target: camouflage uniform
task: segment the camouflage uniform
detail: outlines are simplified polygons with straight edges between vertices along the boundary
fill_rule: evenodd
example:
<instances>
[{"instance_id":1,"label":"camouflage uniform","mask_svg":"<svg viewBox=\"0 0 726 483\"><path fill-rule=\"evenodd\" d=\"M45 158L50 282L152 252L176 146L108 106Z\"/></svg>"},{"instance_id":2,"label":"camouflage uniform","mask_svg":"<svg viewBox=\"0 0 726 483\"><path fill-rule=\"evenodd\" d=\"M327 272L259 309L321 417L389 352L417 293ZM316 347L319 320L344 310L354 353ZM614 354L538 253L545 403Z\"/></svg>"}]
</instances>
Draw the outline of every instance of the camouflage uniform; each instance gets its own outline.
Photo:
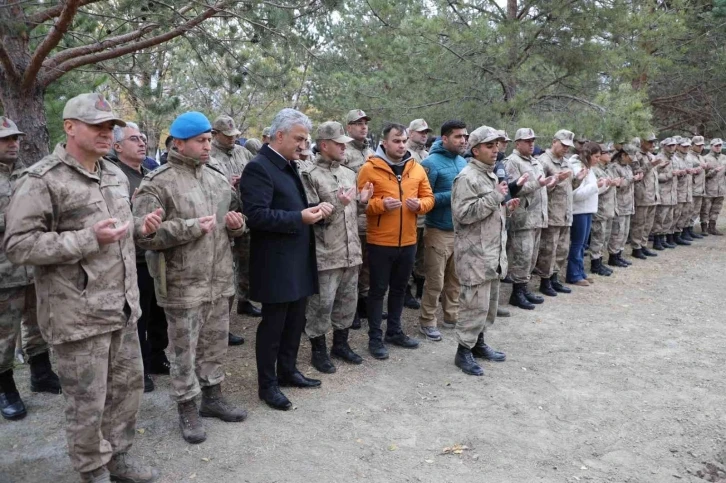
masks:
<instances>
[{"instance_id":1,"label":"camouflage uniform","mask_svg":"<svg viewBox=\"0 0 726 483\"><path fill-rule=\"evenodd\" d=\"M656 207L660 202L660 197L658 191L658 178L657 169L649 163L653 158L652 153L647 153L641 150L633 160L632 169L635 174L644 173L643 179L635 183L635 213L632 219L631 231L632 245L634 250L643 248L647 246L648 237L652 228L655 217Z\"/></svg>"},{"instance_id":2,"label":"camouflage uniform","mask_svg":"<svg viewBox=\"0 0 726 483\"><path fill-rule=\"evenodd\" d=\"M690 206L693 200L692 195L692 175L685 174L677 177L677 204L674 211L673 230L676 232L682 232L685 227L687 222L690 218ZM687 162L684 155L679 152L675 152L671 161L675 168L680 170L691 169L691 166Z\"/></svg>"},{"instance_id":3,"label":"camouflage uniform","mask_svg":"<svg viewBox=\"0 0 726 483\"><path fill-rule=\"evenodd\" d=\"M420 215L417 219L417 242L416 255L413 273L414 276L420 278L425 278L426 270L425 271L424 252L425 252L424 241L425 215ZM406 144L407 147L413 158L420 163L427 158L429 154L424 145L412 142L410 138Z\"/></svg>"},{"instance_id":4,"label":"camouflage uniform","mask_svg":"<svg viewBox=\"0 0 726 483\"><path fill-rule=\"evenodd\" d=\"M657 167L659 186L660 203L656 208L656 214L652 230L654 234L659 235L673 234L673 220L675 208L674 208L677 203L677 182L674 178L673 171L672 153L667 153L665 150L658 154L657 158L661 160L661 164Z\"/></svg>"},{"instance_id":5,"label":"camouflage uniform","mask_svg":"<svg viewBox=\"0 0 726 483\"><path fill-rule=\"evenodd\" d=\"M705 194L705 181L706 183L705 162L704 157L694 151L690 151L687 155L686 160L689 165L693 168L701 168L699 173L692 175L692 190L693 202L690 211L690 215L686 227L691 228L695 225L696 221L699 216L703 202L703 198Z\"/></svg>"},{"instance_id":6,"label":"camouflage uniform","mask_svg":"<svg viewBox=\"0 0 726 483\"><path fill-rule=\"evenodd\" d=\"M544 166L535 158L531 157L525 158L515 149L511 155L505 159L505 165L509 179L518 180L525 172L529 172L530 176L517 195L521 199L519 207L515 210L510 219L509 235L507 241L507 253L509 261L509 272L513 281L517 283L526 283L530 280L532 271L535 266L539 250L541 231L548 226L548 197L546 188L540 186L538 178L544 175Z\"/></svg>"},{"instance_id":7,"label":"camouflage uniform","mask_svg":"<svg viewBox=\"0 0 726 483\"><path fill-rule=\"evenodd\" d=\"M606 248L611 235L613 221L617 214L616 205L616 186L611 186L600 188L598 196L598 211L593 215L592 222L590 245L591 258L596 260L602 258L603 248ZM597 179L613 179L609 171L606 170L606 166L600 165L592 166L592 171Z\"/></svg>"},{"instance_id":8,"label":"camouflage uniform","mask_svg":"<svg viewBox=\"0 0 726 483\"><path fill-rule=\"evenodd\" d=\"M634 190L633 173L630 166L615 162L608 165L608 168L613 178L622 178L621 186L617 187L616 198L616 210L617 215L613 220L611 235L608 246L608 250L610 254L619 254L625 247L626 241L630 228L630 223L631 217L634 212Z\"/></svg>"},{"instance_id":9,"label":"camouflage uniform","mask_svg":"<svg viewBox=\"0 0 726 483\"><path fill-rule=\"evenodd\" d=\"M35 265L38 317L38 324L45 340L52 344L58 357L58 370L66 402L67 438L69 454L74 468L82 473L105 466L114 454L127 452L133 441L137 414L143 389L143 370L136 324L140 314L133 233L140 233L141 221L136 219L120 242L99 246L93 227L96 222L116 217L121 223L132 220L127 177L112 162L100 159L94 172L89 172L59 144L51 154L32 166L18 182L7 212L5 250L11 263ZM110 106L96 94L87 94L96 100L95 108L103 115L112 116Z\"/></svg>"},{"instance_id":10,"label":"camouflage uniform","mask_svg":"<svg viewBox=\"0 0 726 483\"><path fill-rule=\"evenodd\" d=\"M507 234L505 220L504 195L495 190L499 180L493 172L493 165L488 165L475 159L470 159L468 164L455 179L452 190L452 215L455 232L454 255L456 272L461 284L459 317L456 327L456 338L458 343L470 349L476 344L479 335L494 323L498 307L499 291L499 278L507 275Z\"/></svg>"},{"instance_id":11,"label":"camouflage uniform","mask_svg":"<svg viewBox=\"0 0 726 483\"><path fill-rule=\"evenodd\" d=\"M319 274L319 294L312 295L308 300L306 311L306 334L312 339L326 334L332 326L335 330L348 329L352 324L356 309L358 273L362 260L362 253L357 222L358 207L356 202L352 201L345 207L337 197L339 191L356 187L356 175L353 171L337 162L331 162L318 154L314 160L314 167L301 173L308 201L312 204L327 202L334 206L334 213L322 223L314 225L316 244L317 267Z\"/></svg>"},{"instance_id":12,"label":"camouflage uniform","mask_svg":"<svg viewBox=\"0 0 726 483\"><path fill-rule=\"evenodd\" d=\"M553 187L547 189L547 195L548 201L547 206L548 220L547 227L542 229L539 251L536 264L537 269L541 277L546 278L565 270L566 266L570 243L570 228L572 224L572 186L571 177L560 182ZM538 159L542 166L546 177L552 176L567 170L572 171L569 161L563 158L558 159L554 154L551 149L547 149Z\"/></svg>"},{"instance_id":13,"label":"camouflage uniform","mask_svg":"<svg viewBox=\"0 0 726 483\"><path fill-rule=\"evenodd\" d=\"M233 281L233 268L230 239L242 235L245 227L235 230L227 229L224 218L228 211L235 211L238 205L232 189L224 175L201 162L170 151L167 164L146 175L137 193L134 204L134 214L143 216L161 207L164 211L162 224L155 234L137 240L138 245L147 250L147 260L150 273L154 279L158 305L164 307L168 321L169 346L166 353L170 361L174 400L178 402L189 401L200 393L199 382L206 387L218 385L223 379L222 361L227 349L227 336L229 327L228 298L234 294ZM203 234L197 218L216 213L217 225L211 233Z\"/></svg>"},{"instance_id":14,"label":"camouflage uniform","mask_svg":"<svg viewBox=\"0 0 726 483\"><path fill-rule=\"evenodd\" d=\"M705 158L707 163L705 195L700 215L702 223L711 222L716 222L723 206L724 196L726 196L726 171L716 171L716 168L726 166L726 154L710 152Z\"/></svg>"}]
</instances>

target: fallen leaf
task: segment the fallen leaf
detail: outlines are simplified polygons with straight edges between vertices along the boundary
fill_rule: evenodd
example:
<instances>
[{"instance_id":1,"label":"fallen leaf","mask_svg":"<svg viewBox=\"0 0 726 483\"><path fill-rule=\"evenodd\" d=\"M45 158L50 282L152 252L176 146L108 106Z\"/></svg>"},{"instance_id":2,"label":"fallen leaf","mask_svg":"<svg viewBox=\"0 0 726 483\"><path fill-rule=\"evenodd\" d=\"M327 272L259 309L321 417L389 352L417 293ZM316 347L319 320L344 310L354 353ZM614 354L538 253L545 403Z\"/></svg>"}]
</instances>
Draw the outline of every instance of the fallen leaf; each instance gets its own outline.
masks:
<instances>
[{"instance_id":1,"label":"fallen leaf","mask_svg":"<svg viewBox=\"0 0 726 483\"><path fill-rule=\"evenodd\" d=\"M196 473L192 473L194 474L191 474L189 478L192 479L196 478L197 474L196 476Z\"/></svg>"},{"instance_id":2,"label":"fallen leaf","mask_svg":"<svg viewBox=\"0 0 726 483\"><path fill-rule=\"evenodd\" d=\"M209 462L210 460L210 459L206 457L202 457L201 460L205 462Z\"/></svg>"},{"instance_id":3,"label":"fallen leaf","mask_svg":"<svg viewBox=\"0 0 726 483\"><path fill-rule=\"evenodd\" d=\"M391 444L388 448L389 451L395 451L399 448L394 444Z\"/></svg>"},{"instance_id":4,"label":"fallen leaf","mask_svg":"<svg viewBox=\"0 0 726 483\"><path fill-rule=\"evenodd\" d=\"M361 443L362 445L363 441L362 439L357 439L356 441L357 443Z\"/></svg>"},{"instance_id":5,"label":"fallen leaf","mask_svg":"<svg viewBox=\"0 0 726 483\"><path fill-rule=\"evenodd\" d=\"M427 459L426 458L425 462L430 464L434 462L433 460Z\"/></svg>"},{"instance_id":6,"label":"fallen leaf","mask_svg":"<svg viewBox=\"0 0 726 483\"><path fill-rule=\"evenodd\" d=\"M145 433L145 429L143 428L139 428L138 427L137 432L142 435Z\"/></svg>"},{"instance_id":7,"label":"fallen leaf","mask_svg":"<svg viewBox=\"0 0 726 483\"><path fill-rule=\"evenodd\" d=\"M451 447L445 447L442 452L444 454L462 454L464 450L469 450L468 446L460 444L457 444Z\"/></svg>"}]
</instances>

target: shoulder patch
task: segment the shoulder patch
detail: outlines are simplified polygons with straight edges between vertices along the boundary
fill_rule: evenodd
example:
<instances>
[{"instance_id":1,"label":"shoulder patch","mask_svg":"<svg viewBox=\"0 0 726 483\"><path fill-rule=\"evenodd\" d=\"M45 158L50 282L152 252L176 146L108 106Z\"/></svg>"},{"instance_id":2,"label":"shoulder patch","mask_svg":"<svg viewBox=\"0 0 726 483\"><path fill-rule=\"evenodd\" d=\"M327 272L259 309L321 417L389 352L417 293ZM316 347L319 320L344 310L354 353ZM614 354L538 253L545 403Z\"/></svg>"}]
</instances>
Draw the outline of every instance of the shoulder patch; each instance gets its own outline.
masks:
<instances>
[{"instance_id":1,"label":"shoulder patch","mask_svg":"<svg viewBox=\"0 0 726 483\"><path fill-rule=\"evenodd\" d=\"M171 165L167 163L148 173L144 176L144 180L150 180L154 178L156 176L166 171L171 168Z\"/></svg>"},{"instance_id":2,"label":"shoulder patch","mask_svg":"<svg viewBox=\"0 0 726 483\"><path fill-rule=\"evenodd\" d=\"M42 159L28 168L27 167L26 173L30 176L38 177L42 177L49 171L62 163L61 159L55 156L49 156Z\"/></svg>"}]
</instances>

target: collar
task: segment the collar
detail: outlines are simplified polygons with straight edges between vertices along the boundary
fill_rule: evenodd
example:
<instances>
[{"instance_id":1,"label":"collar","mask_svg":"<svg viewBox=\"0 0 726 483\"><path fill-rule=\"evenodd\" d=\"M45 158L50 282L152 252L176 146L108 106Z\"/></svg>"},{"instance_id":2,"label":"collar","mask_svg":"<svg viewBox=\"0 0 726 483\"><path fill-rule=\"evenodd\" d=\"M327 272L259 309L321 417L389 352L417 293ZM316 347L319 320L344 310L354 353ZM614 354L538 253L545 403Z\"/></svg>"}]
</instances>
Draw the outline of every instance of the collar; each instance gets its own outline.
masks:
<instances>
[{"instance_id":1,"label":"collar","mask_svg":"<svg viewBox=\"0 0 726 483\"><path fill-rule=\"evenodd\" d=\"M7 163L0 162L0 173L2 173L11 174L14 170L14 163L10 164L5 164Z\"/></svg>"},{"instance_id":2,"label":"collar","mask_svg":"<svg viewBox=\"0 0 726 483\"><path fill-rule=\"evenodd\" d=\"M269 160L277 167L281 170L283 170L287 167L293 167L293 164L285 158L268 144L265 144L260 150L258 154L265 156Z\"/></svg>"},{"instance_id":3,"label":"collar","mask_svg":"<svg viewBox=\"0 0 726 483\"><path fill-rule=\"evenodd\" d=\"M53 152L54 155L60 158L63 163L87 177L100 182L101 172L101 157L96 161L95 168L96 168L94 172L89 172L84 166L65 150L65 145L59 142L56 146Z\"/></svg>"},{"instance_id":4,"label":"collar","mask_svg":"<svg viewBox=\"0 0 726 483\"><path fill-rule=\"evenodd\" d=\"M167 160L168 163L172 165L187 169L193 172L198 176L202 169L204 165L200 160L188 157L181 155L177 150L173 150L169 152Z\"/></svg>"},{"instance_id":5,"label":"collar","mask_svg":"<svg viewBox=\"0 0 726 483\"><path fill-rule=\"evenodd\" d=\"M229 156L230 155L231 155L233 151L235 146L234 144L230 147L228 147L224 146L215 139L213 139L212 142L212 146L221 151Z\"/></svg>"},{"instance_id":6,"label":"collar","mask_svg":"<svg viewBox=\"0 0 726 483\"><path fill-rule=\"evenodd\" d=\"M326 168L330 168L331 169L340 167L340 162L331 160L324 158L319 152L314 159L314 163L319 166Z\"/></svg>"},{"instance_id":7,"label":"collar","mask_svg":"<svg viewBox=\"0 0 726 483\"><path fill-rule=\"evenodd\" d=\"M513 150L513 154L515 154L522 159L527 161L532 162L533 160L534 159L530 156L526 156L522 155L516 148Z\"/></svg>"},{"instance_id":8,"label":"collar","mask_svg":"<svg viewBox=\"0 0 726 483\"><path fill-rule=\"evenodd\" d=\"M470 163L477 169L484 172L489 173L493 173L494 168L496 163L489 165L472 157L468 159L469 163Z\"/></svg>"}]
</instances>

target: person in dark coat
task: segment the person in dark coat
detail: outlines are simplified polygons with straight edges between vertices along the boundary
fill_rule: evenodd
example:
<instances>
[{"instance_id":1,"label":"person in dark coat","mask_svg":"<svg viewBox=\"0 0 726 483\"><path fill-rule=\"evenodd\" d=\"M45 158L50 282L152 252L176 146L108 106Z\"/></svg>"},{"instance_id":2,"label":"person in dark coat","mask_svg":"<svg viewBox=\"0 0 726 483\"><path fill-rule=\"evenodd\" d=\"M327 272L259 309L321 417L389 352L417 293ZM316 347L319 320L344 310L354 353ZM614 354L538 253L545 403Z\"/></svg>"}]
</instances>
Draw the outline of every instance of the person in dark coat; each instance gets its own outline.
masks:
<instances>
[{"instance_id":1,"label":"person in dark coat","mask_svg":"<svg viewBox=\"0 0 726 483\"><path fill-rule=\"evenodd\" d=\"M250 298L262 303L262 318L257 330L256 345L259 397L274 409L287 410L292 406L279 387L319 387L321 381L307 378L296 369L296 362L301 336L305 326L305 311L308 296L318 292L317 266L315 252L315 239L311 225L332 214L333 206L326 202L310 207L294 160L300 160L300 153L307 148L307 141L312 125L307 116L293 109L283 109L275 117L271 126L270 140L247 165L239 184L239 191L247 224L251 231L250 258Z\"/></svg>"}]
</instances>

